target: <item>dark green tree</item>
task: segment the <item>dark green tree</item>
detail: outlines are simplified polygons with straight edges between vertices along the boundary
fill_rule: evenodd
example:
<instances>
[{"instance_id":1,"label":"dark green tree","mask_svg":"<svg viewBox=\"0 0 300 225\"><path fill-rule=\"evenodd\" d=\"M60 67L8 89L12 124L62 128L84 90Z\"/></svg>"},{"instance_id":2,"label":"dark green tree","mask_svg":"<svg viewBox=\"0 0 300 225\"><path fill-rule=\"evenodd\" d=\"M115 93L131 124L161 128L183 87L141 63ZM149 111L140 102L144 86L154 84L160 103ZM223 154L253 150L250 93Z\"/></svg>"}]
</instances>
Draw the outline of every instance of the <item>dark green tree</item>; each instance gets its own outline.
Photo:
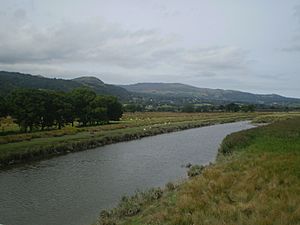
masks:
<instances>
[{"instance_id":1,"label":"dark green tree","mask_svg":"<svg viewBox=\"0 0 300 225\"><path fill-rule=\"evenodd\" d=\"M10 115L15 118L22 131L26 132L28 128L31 132L34 127L38 127L42 124L46 124L47 117L42 114L46 111L45 107L47 99L43 92L43 91L32 89L20 89L22 90L17 90L12 93L9 98L10 106Z\"/></svg>"},{"instance_id":2,"label":"dark green tree","mask_svg":"<svg viewBox=\"0 0 300 225\"><path fill-rule=\"evenodd\" d=\"M103 102L105 107L107 108L107 114L108 120L118 121L122 116L123 112L122 104L120 103L116 97L112 96L99 96L99 99L102 99Z\"/></svg>"},{"instance_id":3,"label":"dark green tree","mask_svg":"<svg viewBox=\"0 0 300 225\"><path fill-rule=\"evenodd\" d=\"M182 109L182 112L185 112L190 113L195 111L194 105L192 104L185 104Z\"/></svg>"},{"instance_id":4,"label":"dark green tree","mask_svg":"<svg viewBox=\"0 0 300 225\"><path fill-rule=\"evenodd\" d=\"M230 103L229 105L228 103L225 107L225 111L232 112L238 112L240 109L239 105L238 105L234 103Z\"/></svg>"},{"instance_id":5,"label":"dark green tree","mask_svg":"<svg viewBox=\"0 0 300 225\"><path fill-rule=\"evenodd\" d=\"M131 104L126 104L123 108L124 111L127 112L143 112L145 110L145 106L144 106L140 104L130 103Z\"/></svg>"},{"instance_id":6,"label":"dark green tree","mask_svg":"<svg viewBox=\"0 0 300 225\"><path fill-rule=\"evenodd\" d=\"M108 117L106 104L102 96L96 96L94 100L91 103L92 111L90 112L91 114L92 123L94 124L95 123L97 124L102 123L106 123L109 121L109 117Z\"/></svg>"},{"instance_id":7,"label":"dark green tree","mask_svg":"<svg viewBox=\"0 0 300 225\"><path fill-rule=\"evenodd\" d=\"M4 117L7 116L8 112L8 105L5 98L1 96L0 97L0 117Z\"/></svg>"},{"instance_id":8,"label":"dark green tree","mask_svg":"<svg viewBox=\"0 0 300 225\"><path fill-rule=\"evenodd\" d=\"M91 109L91 104L94 99L95 99L96 95L93 91L87 88L77 88L79 89L75 89L68 95L71 100L74 110L75 117L77 118L79 123L81 123L81 125L85 126L92 120L91 115L92 107Z\"/></svg>"},{"instance_id":9,"label":"dark green tree","mask_svg":"<svg viewBox=\"0 0 300 225\"><path fill-rule=\"evenodd\" d=\"M254 112L256 107L254 106L256 105L251 105L253 104L249 105L245 105L241 106L241 111L246 112Z\"/></svg>"},{"instance_id":10,"label":"dark green tree","mask_svg":"<svg viewBox=\"0 0 300 225\"><path fill-rule=\"evenodd\" d=\"M117 121L121 119L123 113L122 104L118 101L116 97L112 96L108 96L106 97L107 101L107 113L109 120L112 120Z\"/></svg>"},{"instance_id":11,"label":"dark green tree","mask_svg":"<svg viewBox=\"0 0 300 225\"><path fill-rule=\"evenodd\" d=\"M25 89L15 90L9 97L9 113L17 122L22 130L26 132L29 128L30 132L35 128L43 129L56 126L60 129L67 124L72 123L72 126L75 119L83 126L89 125L106 123L110 120L119 120L122 115L122 106L120 102L118 102L117 98L110 96L96 96L96 93L86 88L74 89L71 93L65 94L66 93L47 90ZM7 108L4 99L0 98L1 114L5 116L7 114L5 110Z\"/></svg>"},{"instance_id":12,"label":"dark green tree","mask_svg":"<svg viewBox=\"0 0 300 225\"><path fill-rule=\"evenodd\" d=\"M49 94L49 99L51 99L51 101L49 105L49 112L51 112L53 116L54 121L54 125L55 125L60 129L65 125L71 123L73 124L74 120L74 112L73 107L66 94L62 92L56 92L50 91Z\"/></svg>"}]
</instances>

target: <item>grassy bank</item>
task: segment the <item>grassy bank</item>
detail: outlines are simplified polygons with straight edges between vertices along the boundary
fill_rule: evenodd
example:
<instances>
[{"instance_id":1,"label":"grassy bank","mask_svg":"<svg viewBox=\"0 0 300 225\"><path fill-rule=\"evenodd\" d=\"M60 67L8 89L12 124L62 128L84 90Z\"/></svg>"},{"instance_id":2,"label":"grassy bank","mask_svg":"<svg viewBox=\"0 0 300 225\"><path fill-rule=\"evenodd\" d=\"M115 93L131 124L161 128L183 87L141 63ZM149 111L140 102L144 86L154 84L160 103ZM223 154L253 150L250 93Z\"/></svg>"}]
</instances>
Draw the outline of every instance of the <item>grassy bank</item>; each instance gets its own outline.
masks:
<instances>
[{"instance_id":1,"label":"grassy bank","mask_svg":"<svg viewBox=\"0 0 300 225\"><path fill-rule=\"evenodd\" d=\"M226 137L221 145L219 157L215 164L205 167L200 174L171 189L167 187L158 200L137 201L133 198L127 208L130 212L130 207L134 205L140 207L134 213L127 215L118 210L122 204L110 212L103 212L97 224L107 225L118 224L169 224L180 225L203 224L282 224L289 225L300 224L300 116L285 120L280 120L269 125L235 133Z\"/></svg>"},{"instance_id":2,"label":"grassy bank","mask_svg":"<svg viewBox=\"0 0 300 225\"><path fill-rule=\"evenodd\" d=\"M27 162L46 158L62 154L89 149L104 145L118 142L131 140L154 135L186 129L210 125L212 124L223 123L252 119L267 114L259 113L133 113L124 115L121 121L106 125L91 127L80 128L72 127L67 127L61 130L52 130L48 131L18 134L0 135L0 166L3 168L19 163Z\"/></svg>"}]
</instances>

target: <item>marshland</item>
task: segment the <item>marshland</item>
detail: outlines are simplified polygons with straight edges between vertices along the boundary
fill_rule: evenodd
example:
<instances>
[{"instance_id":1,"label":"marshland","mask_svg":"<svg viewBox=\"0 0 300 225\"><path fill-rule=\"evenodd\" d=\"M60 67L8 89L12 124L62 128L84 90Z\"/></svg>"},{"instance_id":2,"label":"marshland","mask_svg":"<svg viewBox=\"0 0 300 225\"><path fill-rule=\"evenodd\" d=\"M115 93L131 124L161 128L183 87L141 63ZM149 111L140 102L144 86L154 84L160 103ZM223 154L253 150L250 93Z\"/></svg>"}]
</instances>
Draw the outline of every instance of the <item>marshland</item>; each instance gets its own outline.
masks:
<instances>
[{"instance_id":1,"label":"marshland","mask_svg":"<svg viewBox=\"0 0 300 225\"><path fill-rule=\"evenodd\" d=\"M124 114L120 121L113 122L107 125L83 127L69 126L59 129L44 131L38 131L27 133L12 133L8 131L18 130L17 125L13 121L8 119L8 125L6 125L0 138L0 159L1 167L5 167L20 163L43 159L62 154L89 149L108 144L142 138L142 137L155 135L184 129L193 128L215 124L245 120L249 120L254 118L259 115L264 115L269 113L178 113L151 112L147 113L128 113Z\"/></svg>"},{"instance_id":2,"label":"marshland","mask_svg":"<svg viewBox=\"0 0 300 225\"><path fill-rule=\"evenodd\" d=\"M160 193L159 198L151 198L153 191L144 194L147 197L139 197L143 194L137 194L129 198L123 198L116 208L101 212L97 224L228 224L299 224L300 218L300 153L300 116L290 119L274 121L267 125L233 133L229 135L222 141L216 162L204 167L190 168L194 171L200 171L188 180L177 185L167 184L164 190ZM126 212L132 212L129 216Z\"/></svg>"},{"instance_id":3,"label":"marshland","mask_svg":"<svg viewBox=\"0 0 300 225\"><path fill-rule=\"evenodd\" d=\"M300 3L296 0L279 1L159 0L86 0L82 1L62 0L0 0L0 225L300 225L300 62Z\"/></svg>"},{"instance_id":4,"label":"marshland","mask_svg":"<svg viewBox=\"0 0 300 225\"><path fill-rule=\"evenodd\" d=\"M215 176L213 181L211 177L207 177L205 183L198 184L198 179L203 179L204 173L211 168L218 168L217 172L222 174L233 159L238 148L250 145L257 137L261 137L260 144L264 142L263 135L265 131L257 133L256 129L232 134L225 138L227 134L256 126L250 124L250 120L255 124L269 124L265 129L276 121L293 124L292 132L289 136L297 140L297 124L299 113L221 113L217 114L163 113L130 113L123 116L121 121L115 124L101 125L96 132L95 127L82 128L78 133L93 129L93 138L97 136L97 132L106 132L113 135L117 130L119 135L123 130L127 135L133 129L135 133L134 139L142 139L133 141L129 138L123 143L112 144L105 146L92 149L49 158L42 158L15 166L8 167L0 173L0 179L3 192L0 195L0 200L7 206L0 210L4 223L26 224L58 224L62 223L75 224L154 224L158 221L162 224L189 224L193 221L200 221L201 219L186 218L179 212L175 220L169 220L176 212L172 212L168 218L163 209L169 211L174 205L176 211L177 204L183 204L183 198L187 197L182 191L193 194L192 199L186 199L186 203L196 211L198 206L194 200L190 202L198 193L184 188L200 188L196 185L207 185L209 180L217 185L226 185L218 182L227 182L226 186L233 183L232 176L238 176L230 173L228 179L219 181L213 171L211 176ZM216 190L208 190L203 192L208 194L205 201L214 201L211 197L220 199L215 201L224 201L223 196L227 189L218 189L220 193L208 193ZM286 126L282 125L282 129L278 130L278 137L283 133L287 133ZM144 133L156 126L160 128L158 132ZM279 143L288 141L283 139L274 144L280 149ZM279 126L274 124L268 135ZM244 194L236 191L233 198ZM297 151L297 141L292 147ZM37 134L47 133L56 131L44 131ZM58 137L47 138L64 138L63 134ZM155 134L162 134L152 137L147 137ZM225 220L230 221L232 216ZM251 156L255 158L256 152ZM246 164L241 167L248 168ZM70 136L75 134L64 134ZM236 173L240 170L238 166ZM234 209L237 214L238 209ZM161 133L172 132L168 134Z\"/></svg>"}]
</instances>

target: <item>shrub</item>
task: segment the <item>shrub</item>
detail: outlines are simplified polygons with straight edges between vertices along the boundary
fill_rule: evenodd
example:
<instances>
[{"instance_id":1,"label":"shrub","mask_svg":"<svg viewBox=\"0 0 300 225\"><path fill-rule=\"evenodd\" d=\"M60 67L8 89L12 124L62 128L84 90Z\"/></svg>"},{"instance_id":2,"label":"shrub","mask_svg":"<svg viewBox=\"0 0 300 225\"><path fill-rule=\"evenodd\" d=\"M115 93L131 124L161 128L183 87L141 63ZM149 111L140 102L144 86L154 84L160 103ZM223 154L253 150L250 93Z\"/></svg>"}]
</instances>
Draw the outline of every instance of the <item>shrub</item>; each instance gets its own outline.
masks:
<instances>
[{"instance_id":1,"label":"shrub","mask_svg":"<svg viewBox=\"0 0 300 225\"><path fill-rule=\"evenodd\" d=\"M111 219L111 215L110 212L106 211L107 210L102 210L100 214L98 224L101 225L116 225L116 221L112 218Z\"/></svg>"},{"instance_id":2,"label":"shrub","mask_svg":"<svg viewBox=\"0 0 300 225\"><path fill-rule=\"evenodd\" d=\"M201 165L194 165L192 166L191 166L187 173L188 175L188 177L192 177L200 175L202 172L202 171L205 167Z\"/></svg>"},{"instance_id":3,"label":"shrub","mask_svg":"<svg viewBox=\"0 0 300 225\"><path fill-rule=\"evenodd\" d=\"M120 217L125 216L131 216L135 215L139 212L141 208L140 203L141 205L140 198L140 197L137 193L136 195L132 197L128 197L124 196L121 201L119 205L119 208L118 213Z\"/></svg>"},{"instance_id":4,"label":"shrub","mask_svg":"<svg viewBox=\"0 0 300 225\"><path fill-rule=\"evenodd\" d=\"M157 200L157 199L161 198L161 197L163 193L163 191L159 188L153 188L151 189L147 192L145 192L146 198L149 201ZM148 199L147 197L148 195Z\"/></svg>"},{"instance_id":5,"label":"shrub","mask_svg":"<svg viewBox=\"0 0 300 225\"><path fill-rule=\"evenodd\" d=\"M166 189L169 191L171 191L175 189L176 188L174 184L172 182L168 182L166 185Z\"/></svg>"},{"instance_id":6,"label":"shrub","mask_svg":"<svg viewBox=\"0 0 300 225\"><path fill-rule=\"evenodd\" d=\"M133 196L127 197L129 196L123 196L118 206L110 211L103 210L100 214L98 221L98 225L115 225L117 220L121 219L119 218L129 217L133 216L137 214L141 211L143 206L161 198L163 194L163 191L159 188L153 188L149 190L144 192L136 192Z\"/></svg>"}]
</instances>

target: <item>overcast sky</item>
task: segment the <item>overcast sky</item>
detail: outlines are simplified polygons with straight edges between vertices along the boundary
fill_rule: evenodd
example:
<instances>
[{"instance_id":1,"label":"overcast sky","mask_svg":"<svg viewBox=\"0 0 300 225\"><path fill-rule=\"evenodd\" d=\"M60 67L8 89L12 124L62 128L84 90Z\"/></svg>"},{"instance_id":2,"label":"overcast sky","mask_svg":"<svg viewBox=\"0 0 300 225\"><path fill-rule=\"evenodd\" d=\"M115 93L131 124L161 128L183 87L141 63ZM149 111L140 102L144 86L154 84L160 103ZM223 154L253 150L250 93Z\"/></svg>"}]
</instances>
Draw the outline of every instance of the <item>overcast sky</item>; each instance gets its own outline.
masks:
<instances>
[{"instance_id":1,"label":"overcast sky","mask_svg":"<svg viewBox=\"0 0 300 225\"><path fill-rule=\"evenodd\" d=\"M293 97L300 97L300 0L148 0L0 0L0 70L16 71L60 78L73 78L84 75L95 76L107 83L120 84L143 82L178 82L201 87L232 89L258 93L275 93Z\"/></svg>"}]
</instances>

